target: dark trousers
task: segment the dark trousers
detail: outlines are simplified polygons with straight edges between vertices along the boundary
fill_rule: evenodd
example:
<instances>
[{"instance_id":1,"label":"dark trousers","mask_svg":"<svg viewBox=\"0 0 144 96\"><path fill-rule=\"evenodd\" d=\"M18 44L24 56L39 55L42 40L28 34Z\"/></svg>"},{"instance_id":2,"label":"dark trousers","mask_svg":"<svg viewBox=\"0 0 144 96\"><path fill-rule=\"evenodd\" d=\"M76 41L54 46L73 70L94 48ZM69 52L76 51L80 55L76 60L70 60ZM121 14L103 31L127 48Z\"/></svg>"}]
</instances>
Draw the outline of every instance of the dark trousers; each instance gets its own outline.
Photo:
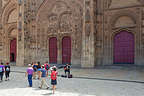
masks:
<instances>
[{"instance_id":1,"label":"dark trousers","mask_svg":"<svg viewBox=\"0 0 144 96\"><path fill-rule=\"evenodd\" d=\"M28 78L29 86L32 87L32 75L28 75Z\"/></svg>"},{"instance_id":2,"label":"dark trousers","mask_svg":"<svg viewBox=\"0 0 144 96\"><path fill-rule=\"evenodd\" d=\"M6 71L5 74L6 78L9 78L10 71Z\"/></svg>"},{"instance_id":3,"label":"dark trousers","mask_svg":"<svg viewBox=\"0 0 144 96\"><path fill-rule=\"evenodd\" d=\"M70 75L70 70L65 70L65 76L68 71L68 75Z\"/></svg>"},{"instance_id":4,"label":"dark trousers","mask_svg":"<svg viewBox=\"0 0 144 96\"><path fill-rule=\"evenodd\" d=\"M0 77L2 81L3 79L3 73L5 72L0 72Z\"/></svg>"}]
</instances>

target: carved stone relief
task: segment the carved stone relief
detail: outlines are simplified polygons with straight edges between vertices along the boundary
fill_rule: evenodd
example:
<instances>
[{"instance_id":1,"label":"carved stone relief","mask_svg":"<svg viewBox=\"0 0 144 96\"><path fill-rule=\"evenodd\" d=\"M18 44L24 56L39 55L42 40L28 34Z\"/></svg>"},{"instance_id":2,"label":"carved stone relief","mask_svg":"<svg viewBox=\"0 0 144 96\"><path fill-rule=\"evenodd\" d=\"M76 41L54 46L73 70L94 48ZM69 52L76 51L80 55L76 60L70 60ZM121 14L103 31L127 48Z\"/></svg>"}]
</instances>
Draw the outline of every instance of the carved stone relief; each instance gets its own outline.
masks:
<instances>
[{"instance_id":1,"label":"carved stone relief","mask_svg":"<svg viewBox=\"0 0 144 96\"><path fill-rule=\"evenodd\" d=\"M53 0L51 4L52 6L50 7L50 4L46 4L45 6L49 6L49 7L45 7L45 9L47 8L47 11L44 12L43 10L41 13L40 11L37 19L39 24L40 24L39 28L41 31L44 26L45 28L46 29L42 32L40 33L45 33L42 35L47 37L42 37L45 38L48 40L48 37L53 36L57 36L57 40L58 38L59 40L60 36L66 36L67 33L71 35L72 40L74 40L74 45L71 46L75 49L74 56L79 57L80 57L81 53L81 46L82 24L82 17L83 13L82 10L78 4L73 1L71 4L70 1L57 1ZM44 44L44 46L48 46L48 44L47 42L43 43L43 40L40 40L41 38L40 38L42 34L39 34L39 32L37 33L40 35L36 37L39 39L39 42L41 45L41 50L44 48L42 48ZM71 5L74 5L72 8ZM76 38L78 40L75 40ZM48 56L43 56L46 57Z\"/></svg>"},{"instance_id":2,"label":"carved stone relief","mask_svg":"<svg viewBox=\"0 0 144 96\"><path fill-rule=\"evenodd\" d=\"M72 22L72 18L71 14L62 14L61 18L60 19L60 32L70 32L71 34L72 30L72 25L71 20Z\"/></svg>"},{"instance_id":3,"label":"carved stone relief","mask_svg":"<svg viewBox=\"0 0 144 96\"><path fill-rule=\"evenodd\" d=\"M2 2L2 7L3 7L11 0L1 0Z\"/></svg>"},{"instance_id":4,"label":"carved stone relief","mask_svg":"<svg viewBox=\"0 0 144 96\"><path fill-rule=\"evenodd\" d=\"M85 15L85 22L90 22L91 17L90 14L90 1L89 0L85 2L85 12L86 10Z\"/></svg>"},{"instance_id":5,"label":"carved stone relief","mask_svg":"<svg viewBox=\"0 0 144 96\"><path fill-rule=\"evenodd\" d=\"M87 23L89 24L86 24L85 29L86 32L85 33L86 37L89 37L90 36L91 28L91 24Z\"/></svg>"}]
</instances>

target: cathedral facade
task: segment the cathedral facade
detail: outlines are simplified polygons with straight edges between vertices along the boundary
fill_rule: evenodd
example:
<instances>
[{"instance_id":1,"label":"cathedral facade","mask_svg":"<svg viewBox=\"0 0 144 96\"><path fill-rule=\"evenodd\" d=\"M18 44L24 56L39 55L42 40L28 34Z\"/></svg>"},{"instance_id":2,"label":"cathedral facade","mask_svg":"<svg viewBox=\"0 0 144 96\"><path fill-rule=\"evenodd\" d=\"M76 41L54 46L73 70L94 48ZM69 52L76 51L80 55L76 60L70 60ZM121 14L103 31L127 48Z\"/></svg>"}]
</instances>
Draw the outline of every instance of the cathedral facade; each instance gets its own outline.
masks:
<instances>
[{"instance_id":1,"label":"cathedral facade","mask_svg":"<svg viewBox=\"0 0 144 96\"><path fill-rule=\"evenodd\" d=\"M144 63L144 13L144 0L80 0L0 0L0 60L4 62L16 62L16 66L23 66L29 63L39 61L43 63L47 61L53 64L64 64L69 63L73 66L94 68L95 66L102 65L113 65L122 64L143 65Z\"/></svg>"}]
</instances>

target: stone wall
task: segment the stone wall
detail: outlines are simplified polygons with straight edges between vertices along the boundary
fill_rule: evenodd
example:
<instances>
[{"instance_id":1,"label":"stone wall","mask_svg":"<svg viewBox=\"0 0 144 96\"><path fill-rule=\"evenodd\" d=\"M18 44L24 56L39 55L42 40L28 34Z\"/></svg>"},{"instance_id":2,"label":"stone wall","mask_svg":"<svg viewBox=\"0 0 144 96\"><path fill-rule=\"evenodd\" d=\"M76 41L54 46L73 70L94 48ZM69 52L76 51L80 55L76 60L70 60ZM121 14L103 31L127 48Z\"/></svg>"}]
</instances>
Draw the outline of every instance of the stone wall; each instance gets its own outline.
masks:
<instances>
[{"instance_id":1,"label":"stone wall","mask_svg":"<svg viewBox=\"0 0 144 96\"><path fill-rule=\"evenodd\" d=\"M6 62L10 62L10 42L13 38L17 38L17 65L22 66L35 61L39 61L43 63L46 61L49 61L49 39L52 37L56 37L57 39L58 54L57 63L60 64L62 63L62 41L63 37L67 36L71 37L72 42L72 46L71 63L73 66L90 67L94 67L98 65L113 65L113 43L115 34L119 33L122 29L131 32L135 37L135 64L140 65L144 62L143 58L144 56L144 44L143 40L144 36L143 24L144 16L144 0L129 0L125 1L121 0L1 0L0 3L0 38L0 60Z\"/></svg>"},{"instance_id":2,"label":"stone wall","mask_svg":"<svg viewBox=\"0 0 144 96\"><path fill-rule=\"evenodd\" d=\"M0 46L0 60L4 62L9 62L10 60L9 61L10 55L10 40L14 39L12 38L17 38L17 27L18 13L17 6L17 2L16 0L10 1L12 0L1 0L0 4L2 5L0 9L1 10L0 13L1 13L0 18L1 22L0 20L0 28L1 26L0 31L1 35Z\"/></svg>"},{"instance_id":3,"label":"stone wall","mask_svg":"<svg viewBox=\"0 0 144 96\"><path fill-rule=\"evenodd\" d=\"M143 2L136 0L129 0L125 2L122 2L122 0L109 0L109 2L105 2L105 7L103 17L104 15L104 22L103 20L104 28L104 35L103 44L104 42L103 49L103 53L104 51L103 58L103 65L109 65L113 64L113 58L114 60L113 52L114 48L113 47L114 38L115 34L116 34L122 30L126 30L134 34L135 38L135 64L139 64L138 65L142 64L143 60L142 59L141 53L142 53L141 41L142 31L141 29L142 27L141 23L142 19L142 8Z\"/></svg>"}]
</instances>

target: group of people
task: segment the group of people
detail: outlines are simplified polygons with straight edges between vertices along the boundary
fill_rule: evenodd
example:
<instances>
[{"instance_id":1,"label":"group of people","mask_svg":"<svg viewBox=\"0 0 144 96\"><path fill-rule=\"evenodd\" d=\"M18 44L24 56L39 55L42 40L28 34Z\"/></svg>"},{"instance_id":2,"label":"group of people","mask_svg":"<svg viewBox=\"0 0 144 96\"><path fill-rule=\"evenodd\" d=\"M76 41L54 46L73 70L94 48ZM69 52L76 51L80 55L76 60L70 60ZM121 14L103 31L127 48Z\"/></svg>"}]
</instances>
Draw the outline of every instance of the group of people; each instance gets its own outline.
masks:
<instances>
[{"instance_id":1,"label":"group of people","mask_svg":"<svg viewBox=\"0 0 144 96\"><path fill-rule=\"evenodd\" d=\"M41 88L45 85L46 85L46 89L50 88L49 87L46 81L46 77L47 79L49 74L49 70L51 73L50 74L51 78L51 82L53 91L53 95L55 93L55 89L57 84L57 76L58 74L56 66L49 67L51 66L47 63L49 62L47 62L43 65L39 64L41 63L39 62L36 63L28 64L28 68L26 72L26 76L28 77L29 87L32 87L32 79L36 79L37 76L38 78L37 79L41 80L41 84L40 84L39 88Z\"/></svg>"},{"instance_id":2,"label":"group of people","mask_svg":"<svg viewBox=\"0 0 144 96\"><path fill-rule=\"evenodd\" d=\"M1 62L0 65L0 82L4 81L3 80L4 72L5 74L5 81L9 80L10 68L10 66L8 62L4 65L5 64Z\"/></svg>"},{"instance_id":3,"label":"group of people","mask_svg":"<svg viewBox=\"0 0 144 96\"><path fill-rule=\"evenodd\" d=\"M58 76L57 68L56 66L52 66L52 67L47 63L49 62L45 62L45 64L43 65L39 64L41 63L39 62L36 63L28 64L28 67L26 71L26 76L28 77L27 80L28 78L29 87L32 87L32 80L35 79L41 80L41 83L39 87L40 89L45 85L47 90L48 88L49 90L49 86L46 81L46 77L47 79L49 74L50 75L51 83L53 91L53 95L55 92L55 91L57 83L57 74ZM3 80L4 75L5 73L5 81L9 80L10 68L10 64L7 62L6 64L2 63L0 63L0 82L4 81ZM65 76L68 77L70 76L70 64L66 64L64 67Z\"/></svg>"}]
</instances>

